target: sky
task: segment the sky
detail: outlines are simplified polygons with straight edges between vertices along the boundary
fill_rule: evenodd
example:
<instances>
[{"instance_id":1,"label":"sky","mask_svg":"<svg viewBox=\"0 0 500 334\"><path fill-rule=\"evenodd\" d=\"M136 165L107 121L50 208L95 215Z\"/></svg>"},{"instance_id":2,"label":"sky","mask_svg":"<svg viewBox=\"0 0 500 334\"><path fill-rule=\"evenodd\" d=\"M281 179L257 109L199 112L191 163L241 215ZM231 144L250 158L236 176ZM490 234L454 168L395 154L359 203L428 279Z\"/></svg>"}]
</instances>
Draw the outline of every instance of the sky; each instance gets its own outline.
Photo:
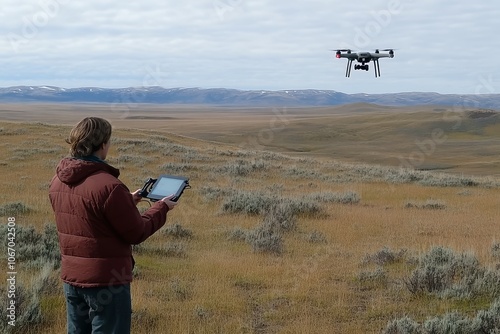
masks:
<instances>
[{"instance_id":1,"label":"sky","mask_svg":"<svg viewBox=\"0 0 500 334\"><path fill-rule=\"evenodd\" d=\"M148 0L134 1L112 0L2 0L0 8L0 87L23 85L46 85L66 88L87 87L115 88L155 86L170 87L228 88L246 90L275 90L314 89L353 93L435 92L445 94L500 94L500 88L500 3L496 0L466 1L436 0L373 0L369 1L309 0L272 1L268 0ZM372 62L368 72L352 70L350 79L345 77L347 59L335 59L333 49L349 48L355 51L395 48L395 57L380 59L381 77L375 78Z\"/></svg>"}]
</instances>

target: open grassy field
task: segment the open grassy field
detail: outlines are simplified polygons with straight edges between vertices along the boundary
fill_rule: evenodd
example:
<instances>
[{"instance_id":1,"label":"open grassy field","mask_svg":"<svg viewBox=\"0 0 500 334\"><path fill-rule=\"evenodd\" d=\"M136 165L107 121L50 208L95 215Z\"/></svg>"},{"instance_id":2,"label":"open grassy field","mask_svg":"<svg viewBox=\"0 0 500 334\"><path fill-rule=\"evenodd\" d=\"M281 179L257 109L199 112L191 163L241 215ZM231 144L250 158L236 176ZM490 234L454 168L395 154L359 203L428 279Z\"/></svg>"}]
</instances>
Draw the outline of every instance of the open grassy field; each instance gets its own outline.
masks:
<instances>
[{"instance_id":1,"label":"open grassy field","mask_svg":"<svg viewBox=\"0 0 500 334\"><path fill-rule=\"evenodd\" d=\"M480 312L493 313L500 297L499 160L499 120L497 114L430 108L396 109L365 105L311 109L229 109L193 106L128 108L93 105L0 105L0 218L4 227L13 216L20 231L32 226L35 231L18 233L18 247L30 248L30 254L40 254L41 260L18 251L18 286L25 290L19 314L33 314L19 333L63 333L65 328L65 306L57 271L42 258L51 244L47 236L54 221L46 190L58 160L68 154L65 139L73 123L90 114L110 118L114 129L108 162L121 170L121 179L132 190L139 189L147 178L163 173L188 176L193 189L187 190L175 210L170 213L165 227L135 250L136 270L133 286L133 333L390 333L395 327L434 326L456 319L455 312L472 324ZM47 247L32 251L30 241L38 233ZM6 269L5 250L1 262Z\"/></svg>"},{"instance_id":2,"label":"open grassy field","mask_svg":"<svg viewBox=\"0 0 500 334\"><path fill-rule=\"evenodd\" d=\"M0 120L29 121L73 125L85 115L94 115L104 117L112 121L114 127L164 131L207 141L212 141L234 145L241 149L262 150L288 154L297 157L323 157L347 162L409 167L422 170L440 170L477 175L491 175L500 176L500 159L497 154L500 141L500 113L489 110L479 110L455 107L432 106L412 107L387 107L365 104L356 104L334 107L298 108L278 107L274 108L224 107L188 105L159 105L43 104L9 104L0 106Z\"/></svg>"}]
</instances>

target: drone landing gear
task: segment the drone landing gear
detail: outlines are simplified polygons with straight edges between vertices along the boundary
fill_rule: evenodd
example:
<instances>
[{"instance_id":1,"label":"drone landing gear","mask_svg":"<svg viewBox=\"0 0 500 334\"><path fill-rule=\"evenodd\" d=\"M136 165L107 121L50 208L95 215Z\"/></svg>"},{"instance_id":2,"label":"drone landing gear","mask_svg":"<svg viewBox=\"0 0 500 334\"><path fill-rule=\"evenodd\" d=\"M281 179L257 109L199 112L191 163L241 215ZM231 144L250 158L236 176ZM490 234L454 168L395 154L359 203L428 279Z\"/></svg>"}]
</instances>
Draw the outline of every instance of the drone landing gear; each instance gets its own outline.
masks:
<instances>
[{"instance_id":1,"label":"drone landing gear","mask_svg":"<svg viewBox=\"0 0 500 334\"><path fill-rule=\"evenodd\" d=\"M369 70L369 66L368 64L364 64L362 65L356 64L354 67L355 70L363 70L367 71ZM352 68L352 64L354 60L348 60L346 72L346 77L350 77L351 70Z\"/></svg>"},{"instance_id":2,"label":"drone landing gear","mask_svg":"<svg viewBox=\"0 0 500 334\"><path fill-rule=\"evenodd\" d=\"M373 59L374 64L375 76L376 77L380 77L380 71L379 60L377 59Z\"/></svg>"},{"instance_id":3,"label":"drone landing gear","mask_svg":"<svg viewBox=\"0 0 500 334\"><path fill-rule=\"evenodd\" d=\"M353 60L352 59L348 59L346 73L346 77L350 77L351 67L352 69L352 64ZM356 64L355 68L357 66Z\"/></svg>"},{"instance_id":4,"label":"drone landing gear","mask_svg":"<svg viewBox=\"0 0 500 334\"><path fill-rule=\"evenodd\" d=\"M377 59L373 59L375 75L375 77L380 77L380 71L379 60ZM346 77L350 77L352 66L352 64L354 60L349 59L347 63L346 76ZM367 64L361 64L363 65L356 64L354 67L355 70L363 70L368 71L369 69L369 65Z\"/></svg>"}]
</instances>

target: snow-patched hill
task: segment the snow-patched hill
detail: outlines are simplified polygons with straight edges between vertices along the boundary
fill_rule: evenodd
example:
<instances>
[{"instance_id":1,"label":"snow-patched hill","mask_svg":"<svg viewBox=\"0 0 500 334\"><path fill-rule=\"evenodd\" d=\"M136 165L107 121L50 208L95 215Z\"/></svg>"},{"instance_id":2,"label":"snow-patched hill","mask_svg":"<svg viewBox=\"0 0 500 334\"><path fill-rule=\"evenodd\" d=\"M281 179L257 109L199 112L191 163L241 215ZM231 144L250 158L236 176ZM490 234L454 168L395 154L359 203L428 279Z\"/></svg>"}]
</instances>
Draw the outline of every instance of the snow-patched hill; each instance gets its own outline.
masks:
<instances>
[{"instance_id":1,"label":"snow-patched hill","mask_svg":"<svg viewBox=\"0 0 500 334\"><path fill-rule=\"evenodd\" d=\"M472 94L468 95L450 94L441 94L429 92L412 92L377 94L347 94L331 90L281 90L277 91L257 90L242 90L219 88L206 89L198 88L135 87L112 89L95 87L65 88L50 86L16 86L12 87L0 88L0 102L52 102L85 103L152 103L229 105L248 106L327 106L354 103L372 103L390 106L437 105L496 109L500 109L500 94Z\"/></svg>"}]
</instances>

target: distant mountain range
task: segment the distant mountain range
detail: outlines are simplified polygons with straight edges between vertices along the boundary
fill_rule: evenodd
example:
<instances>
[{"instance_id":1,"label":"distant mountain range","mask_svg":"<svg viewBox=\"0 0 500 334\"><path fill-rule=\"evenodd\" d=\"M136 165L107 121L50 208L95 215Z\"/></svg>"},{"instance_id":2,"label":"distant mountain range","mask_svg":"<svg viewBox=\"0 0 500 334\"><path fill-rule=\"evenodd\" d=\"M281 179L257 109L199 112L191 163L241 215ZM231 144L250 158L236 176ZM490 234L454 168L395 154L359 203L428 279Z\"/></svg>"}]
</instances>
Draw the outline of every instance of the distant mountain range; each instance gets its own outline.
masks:
<instances>
[{"instance_id":1,"label":"distant mountain range","mask_svg":"<svg viewBox=\"0 0 500 334\"><path fill-rule=\"evenodd\" d=\"M14 87L0 88L0 103L53 102L76 103L118 103L131 104L144 103L167 104L200 104L238 106L330 106L354 103L371 103L390 106L441 105L463 107L470 107L488 109L500 109L500 94L471 94L467 95L451 94L443 94L428 92L412 92L377 94L347 94L331 90L281 90L277 91L259 90L242 90L218 88L211 89L187 88L136 87L112 89L93 87L71 88L63 88L51 86L16 86Z\"/></svg>"}]
</instances>

